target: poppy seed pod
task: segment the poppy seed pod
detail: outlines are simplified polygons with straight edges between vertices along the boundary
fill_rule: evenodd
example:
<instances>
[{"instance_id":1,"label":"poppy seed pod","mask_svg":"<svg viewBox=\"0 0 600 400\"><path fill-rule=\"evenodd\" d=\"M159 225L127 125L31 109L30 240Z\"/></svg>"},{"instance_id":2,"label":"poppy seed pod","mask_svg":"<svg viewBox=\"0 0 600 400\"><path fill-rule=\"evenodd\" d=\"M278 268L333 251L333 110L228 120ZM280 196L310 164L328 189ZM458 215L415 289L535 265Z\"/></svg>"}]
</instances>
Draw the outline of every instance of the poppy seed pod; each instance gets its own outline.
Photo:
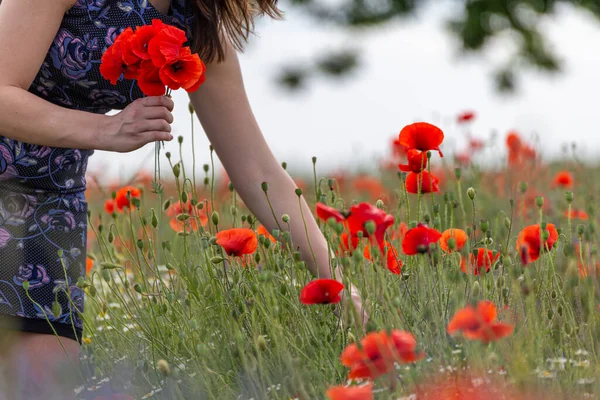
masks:
<instances>
[{"instance_id":1,"label":"poppy seed pod","mask_svg":"<svg viewBox=\"0 0 600 400\"><path fill-rule=\"evenodd\" d=\"M544 204L544 198L541 196L537 196L535 200L537 207L542 208Z\"/></svg>"},{"instance_id":2,"label":"poppy seed pod","mask_svg":"<svg viewBox=\"0 0 600 400\"><path fill-rule=\"evenodd\" d=\"M474 200L475 196L476 196L476 192L474 188L473 187L469 187L467 190L467 194L470 199L473 200Z\"/></svg>"},{"instance_id":3,"label":"poppy seed pod","mask_svg":"<svg viewBox=\"0 0 600 400\"><path fill-rule=\"evenodd\" d=\"M188 104L188 112L189 110L190 114L193 114L194 112L194 108L192 103L190 101Z\"/></svg>"},{"instance_id":4,"label":"poppy seed pod","mask_svg":"<svg viewBox=\"0 0 600 400\"><path fill-rule=\"evenodd\" d=\"M573 192L568 191L568 192L565 193L565 197L567 202L571 204L574 198Z\"/></svg>"},{"instance_id":5,"label":"poppy seed pod","mask_svg":"<svg viewBox=\"0 0 600 400\"><path fill-rule=\"evenodd\" d=\"M158 220L154 209L151 209L151 226L152 224L153 228L157 228L158 224Z\"/></svg>"},{"instance_id":6,"label":"poppy seed pod","mask_svg":"<svg viewBox=\"0 0 600 400\"><path fill-rule=\"evenodd\" d=\"M303 193L303 192L301 188L297 188L295 189L295 193L297 196L301 196Z\"/></svg>"},{"instance_id":7,"label":"poppy seed pod","mask_svg":"<svg viewBox=\"0 0 600 400\"><path fill-rule=\"evenodd\" d=\"M171 152L166 152L165 155L167 159L170 159L171 157Z\"/></svg>"},{"instance_id":8,"label":"poppy seed pod","mask_svg":"<svg viewBox=\"0 0 600 400\"><path fill-rule=\"evenodd\" d=\"M314 156L312 158L312 163L315 164L316 164L317 160L317 158L318 157Z\"/></svg>"},{"instance_id":9,"label":"poppy seed pod","mask_svg":"<svg viewBox=\"0 0 600 400\"><path fill-rule=\"evenodd\" d=\"M481 220L480 225L480 229L484 234L489 228L489 221L487 220Z\"/></svg>"},{"instance_id":10,"label":"poppy seed pod","mask_svg":"<svg viewBox=\"0 0 600 400\"><path fill-rule=\"evenodd\" d=\"M282 164L281 164L283 169L286 170L287 168L287 162L282 162Z\"/></svg>"},{"instance_id":11,"label":"poppy seed pod","mask_svg":"<svg viewBox=\"0 0 600 400\"><path fill-rule=\"evenodd\" d=\"M379 209L383 209L384 207L384 202L380 199L379 198L376 202L375 206Z\"/></svg>"},{"instance_id":12,"label":"poppy seed pod","mask_svg":"<svg viewBox=\"0 0 600 400\"><path fill-rule=\"evenodd\" d=\"M478 299L481 293L481 287L478 281L475 281L473 284L471 293L473 297L473 298Z\"/></svg>"},{"instance_id":13,"label":"poppy seed pod","mask_svg":"<svg viewBox=\"0 0 600 400\"><path fill-rule=\"evenodd\" d=\"M520 191L523 195L527 190L528 188L528 184L525 182L521 182L520 185Z\"/></svg>"},{"instance_id":14,"label":"poppy seed pod","mask_svg":"<svg viewBox=\"0 0 600 400\"><path fill-rule=\"evenodd\" d=\"M262 182L261 185L261 189L264 191L262 192L267 192L268 190L268 183L266 182Z\"/></svg>"},{"instance_id":15,"label":"poppy seed pod","mask_svg":"<svg viewBox=\"0 0 600 400\"><path fill-rule=\"evenodd\" d=\"M215 211L213 211L211 217L211 219L214 225L217 226L219 223L219 214Z\"/></svg>"},{"instance_id":16,"label":"poppy seed pod","mask_svg":"<svg viewBox=\"0 0 600 400\"><path fill-rule=\"evenodd\" d=\"M289 223L290 219L289 215L287 214L283 214L282 217L282 221L285 223Z\"/></svg>"},{"instance_id":17,"label":"poppy seed pod","mask_svg":"<svg viewBox=\"0 0 600 400\"><path fill-rule=\"evenodd\" d=\"M460 180L462 173L461 168L455 168L455 173L456 179Z\"/></svg>"},{"instance_id":18,"label":"poppy seed pod","mask_svg":"<svg viewBox=\"0 0 600 400\"><path fill-rule=\"evenodd\" d=\"M182 137L184 136L179 135L177 139L179 144L182 144L184 138Z\"/></svg>"}]
</instances>

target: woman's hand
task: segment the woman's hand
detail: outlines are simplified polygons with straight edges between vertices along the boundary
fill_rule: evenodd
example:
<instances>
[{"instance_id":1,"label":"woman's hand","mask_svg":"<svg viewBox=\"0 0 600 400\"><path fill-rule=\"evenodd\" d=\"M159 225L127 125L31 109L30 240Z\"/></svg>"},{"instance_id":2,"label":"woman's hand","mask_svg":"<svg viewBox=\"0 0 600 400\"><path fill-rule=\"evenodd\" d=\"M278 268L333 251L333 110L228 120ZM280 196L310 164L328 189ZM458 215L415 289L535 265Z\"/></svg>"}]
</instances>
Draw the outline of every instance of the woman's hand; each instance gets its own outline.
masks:
<instances>
[{"instance_id":1,"label":"woman's hand","mask_svg":"<svg viewBox=\"0 0 600 400\"><path fill-rule=\"evenodd\" d=\"M173 100L166 96L151 96L138 99L131 103L123 110L115 115L107 117L105 124L98 127L96 138L98 142L97 149L119 152L129 152L137 149L148 143L156 141L172 141L171 126L173 119L172 111L174 106Z\"/></svg>"}]
</instances>

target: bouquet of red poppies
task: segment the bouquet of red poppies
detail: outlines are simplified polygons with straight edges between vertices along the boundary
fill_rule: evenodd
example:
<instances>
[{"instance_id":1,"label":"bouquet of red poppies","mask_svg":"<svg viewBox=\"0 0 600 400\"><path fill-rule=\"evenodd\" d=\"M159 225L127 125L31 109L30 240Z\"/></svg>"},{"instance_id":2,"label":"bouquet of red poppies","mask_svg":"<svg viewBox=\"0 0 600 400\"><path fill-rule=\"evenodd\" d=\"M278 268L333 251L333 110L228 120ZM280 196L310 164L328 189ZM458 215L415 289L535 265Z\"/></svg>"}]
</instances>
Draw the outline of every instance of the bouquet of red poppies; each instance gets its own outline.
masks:
<instances>
[{"instance_id":1,"label":"bouquet of red poppies","mask_svg":"<svg viewBox=\"0 0 600 400\"><path fill-rule=\"evenodd\" d=\"M173 90L182 88L189 92L195 92L205 79L205 65L198 55L192 53L190 48L183 45L187 39L184 31L176 27L165 24L160 19L153 19L152 24L139 27L134 30L130 27L124 30L102 56L100 70L103 77L115 85L122 75L125 79L136 79L139 87L146 96L159 96L165 94L166 88Z\"/></svg>"}]
</instances>

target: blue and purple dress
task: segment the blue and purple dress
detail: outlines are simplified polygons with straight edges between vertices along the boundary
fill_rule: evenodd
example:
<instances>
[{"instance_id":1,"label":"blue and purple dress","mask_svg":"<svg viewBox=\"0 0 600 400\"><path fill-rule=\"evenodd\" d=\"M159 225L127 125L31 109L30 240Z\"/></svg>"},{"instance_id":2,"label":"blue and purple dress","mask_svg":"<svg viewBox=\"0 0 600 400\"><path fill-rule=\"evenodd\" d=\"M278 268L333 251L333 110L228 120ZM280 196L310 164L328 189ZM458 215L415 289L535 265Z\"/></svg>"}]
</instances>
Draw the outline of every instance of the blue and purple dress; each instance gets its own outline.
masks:
<instances>
[{"instance_id":1,"label":"blue and purple dress","mask_svg":"<svg viewBox=\"0 0 600 400\"><path fill-rule=\"evenodd\" d=\"M80 341L83 327L84 292L75 284L86 272L87 206L84 195L86 166L94 150L42 146L18 141L0 135L0 327L40 333L56 334ZM38 73L28 91L58 106L93 113L106 113L112 109L122 109L135 100L144 96L135 81L120 79L115 87L101 76L99 69L102 54L114 41L117 35L126 28L149 24L154 18L185 30L189 40L192 36L193 10L186 0L172 0L169 12L166 16L157 10L146 0L77 0L74 6L65 13L61 25Z\"/></svg>"}]
</instances>

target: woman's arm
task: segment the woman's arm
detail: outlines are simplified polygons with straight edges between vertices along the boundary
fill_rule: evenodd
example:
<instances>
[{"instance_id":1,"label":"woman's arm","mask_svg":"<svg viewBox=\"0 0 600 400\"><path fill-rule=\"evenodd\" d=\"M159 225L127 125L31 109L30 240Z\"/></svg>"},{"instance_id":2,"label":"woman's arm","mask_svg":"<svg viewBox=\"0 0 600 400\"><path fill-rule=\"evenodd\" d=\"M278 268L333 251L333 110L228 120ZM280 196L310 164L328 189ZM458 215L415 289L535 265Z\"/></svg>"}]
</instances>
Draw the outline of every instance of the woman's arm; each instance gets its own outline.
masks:
<instances>
[{"instance_id":1,"label":"woman's arm","mask_svg":"<svg viewBox=\"0 0 600 400\"><path fill-rule=\"evenodd\" d=\"M153 97L137 100L116 116L107 116L60 107L32 94L27 91L38 72L60 26L64 13L74 4L76 0L3 0L0 6L0 135L28 143L58 147L120 151L129 151L155 140L171 140L170 130L172 101L165 97Z\"/></svg>"},{"instance_id":2,"label":"woman's arm","mask_svg":"<svg viewBox=\"0 0 600 400\"><path fill-rule=\"evenodd\" d=\"M298 197L295 193L296 185L274 157L263 136L253 114L245 91L237 55L230 43L225 49L225 60L220 63L214 63L207 66L206 81L196 92L190 94L191 102L207 135L235 188L247 206L270 231L278 227L261 187L261 182L267 182L269 198L282 229L281 216L287 213L290 217L290 228L293 245L301 252L302 258L313 273L322 278L331 278L330 259L327 243L303 197L300 201L306 229L304 224L298 201ZM362 308L358 292L352 287L353 301L358 310L362 314ZM341 281L341 270L336 270L336 278Z\"/></svg>"}]
</instances>

